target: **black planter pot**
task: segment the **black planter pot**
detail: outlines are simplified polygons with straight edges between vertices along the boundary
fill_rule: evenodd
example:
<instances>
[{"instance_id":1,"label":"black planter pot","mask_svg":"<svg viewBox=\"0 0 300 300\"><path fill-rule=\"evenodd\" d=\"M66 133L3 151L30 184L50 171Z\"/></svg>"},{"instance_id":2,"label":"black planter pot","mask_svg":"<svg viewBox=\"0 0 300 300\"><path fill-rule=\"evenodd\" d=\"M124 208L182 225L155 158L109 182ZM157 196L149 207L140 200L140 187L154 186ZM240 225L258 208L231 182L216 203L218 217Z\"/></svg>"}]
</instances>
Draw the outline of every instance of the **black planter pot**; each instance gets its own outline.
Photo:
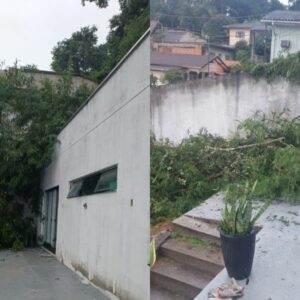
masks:
<instances>
[{"instance_id":1,"label":"black planter pot","mask_svg":"<svg viewBox=\"0 0 300 300\"><path fill-rule=\"evenodd\" d=\"M229 277L234 278L240 280L248 278L251 272L255 250L256 232L254 229L252 232L246 235L240 236L234 236L226 234L220 230L221 246L225 264Z\"/></svg>"}]
</instances>

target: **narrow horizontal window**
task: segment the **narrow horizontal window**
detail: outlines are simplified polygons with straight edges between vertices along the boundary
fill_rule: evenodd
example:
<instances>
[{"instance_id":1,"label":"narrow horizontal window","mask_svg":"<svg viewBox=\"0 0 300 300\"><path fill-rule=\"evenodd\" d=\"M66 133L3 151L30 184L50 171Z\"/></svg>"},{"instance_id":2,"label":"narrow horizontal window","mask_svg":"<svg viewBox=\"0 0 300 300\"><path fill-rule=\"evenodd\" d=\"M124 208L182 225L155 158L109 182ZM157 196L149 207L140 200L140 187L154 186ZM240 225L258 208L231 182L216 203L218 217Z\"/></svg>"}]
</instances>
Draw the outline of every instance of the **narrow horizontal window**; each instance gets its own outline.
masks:
<instances>
[{"instance_id":1,"label":"narrow horizontal window","mask_svg":"<svg viewBox=\"0 0 300 300\"><path fill-rule=\"evenodd\" d=\"M117 165L98 172L75 180L70 182L70 187L69 192L67 197L69 198L89 195L96 194L96 193L113 192L117 190Z\"/></svg>"},{"instance_id":2,"label":"narrow horizontal window","mask_svg":"<svg viewBox=\"0 0 300 300\"><path fill-rule=\"evenodd\" d=\"M111 191L115 191L117 187L117 169L112 169L101 174L94 191L95 193L100 192Z\"/></svg>"},{"instance_id":3,"label":"narrow horizontal window","mask_svg":"<svg viewBox=\"0 0 300 300\"><path fill-rule=\"evenodd\" d=\"M68 195L68 197L76 197L80 195L81 190L83 182L82 180L77 180L79 181L71 182L70 185L70 189Z\"/></svg>"}]
</instances>

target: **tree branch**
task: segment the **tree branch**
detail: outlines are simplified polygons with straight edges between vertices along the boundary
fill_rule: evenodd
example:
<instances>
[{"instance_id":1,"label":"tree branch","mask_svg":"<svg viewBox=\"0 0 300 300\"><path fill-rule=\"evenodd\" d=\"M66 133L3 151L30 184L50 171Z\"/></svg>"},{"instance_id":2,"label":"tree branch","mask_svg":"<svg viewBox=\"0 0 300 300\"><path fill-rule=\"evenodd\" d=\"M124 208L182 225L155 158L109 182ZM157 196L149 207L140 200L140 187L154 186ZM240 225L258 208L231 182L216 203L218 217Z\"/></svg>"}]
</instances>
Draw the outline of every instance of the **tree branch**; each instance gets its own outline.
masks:
<instances>
[{"instance_id":1,"label":"tree branch","mask_svg":"<svg viewBox=\"0 0 300 300\"><path fill-rule=\"evenodd\" d=\"M284 141L284 137L281 137L276 139L270 140L268 140L262 143L257 143L245 145L240 146L236 147L228 148L218 148L209 146L205 146L209 149L217 151L233 151L245 149L254 147L259 146L263 146L271 144L276 142L280 142L285 144Z\"/></svg>"}]
</instances>

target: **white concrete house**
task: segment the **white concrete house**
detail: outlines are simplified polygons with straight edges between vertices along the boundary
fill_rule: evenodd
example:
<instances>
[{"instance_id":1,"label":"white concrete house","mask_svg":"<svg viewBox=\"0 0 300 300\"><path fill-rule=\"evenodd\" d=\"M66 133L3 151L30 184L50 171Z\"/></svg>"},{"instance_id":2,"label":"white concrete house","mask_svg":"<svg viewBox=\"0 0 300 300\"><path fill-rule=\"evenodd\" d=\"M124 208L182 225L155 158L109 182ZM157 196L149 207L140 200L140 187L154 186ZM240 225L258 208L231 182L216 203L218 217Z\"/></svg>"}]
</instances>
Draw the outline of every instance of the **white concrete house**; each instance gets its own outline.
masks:
<instances>
[{"instance_id":1,"label":"white concrete house","mask_svg":"<svg viewBox=\"0 0 300 300\"><path fill-rule=\"evenodd\" d=\"M300 51L300 11L284 11L279 10L271 12L262 18L261 22L272 26L272 36L271 51L270 60L272 61L282 55L285 56Z\"/></svg>"},{"instance_id":2,"label":"white concrete house","mask_svg":"<svg viewBox=\"0 0 300 300\"><path fill-rule=\"evenodd\" d=\"M78 271L97 286L112 293L122 300L150 300L150 276L148 264L150 232L150 104L149 53L150 49L149 34L146 33L86 101L58 135L58 141L51 161L44 171L42 177L42 188L44 192L42 203L42 216L39 221L38 232L39 240L54 252L58 259L74 271Z\"/></svg>"}]
</instances>

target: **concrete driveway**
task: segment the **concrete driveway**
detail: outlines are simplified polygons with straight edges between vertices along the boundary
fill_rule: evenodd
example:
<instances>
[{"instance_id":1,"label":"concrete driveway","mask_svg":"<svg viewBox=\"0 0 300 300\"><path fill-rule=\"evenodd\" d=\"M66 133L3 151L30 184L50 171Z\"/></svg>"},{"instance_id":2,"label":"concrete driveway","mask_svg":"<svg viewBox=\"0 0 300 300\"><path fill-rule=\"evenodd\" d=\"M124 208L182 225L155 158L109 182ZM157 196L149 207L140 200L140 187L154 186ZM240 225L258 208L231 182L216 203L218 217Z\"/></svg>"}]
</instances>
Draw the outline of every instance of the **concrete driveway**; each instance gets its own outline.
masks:
<instances>
[{"instance_id":1,"label":"concrete driveway","mask_svg":"<svg viewBox=\"0 0 300 300\"><path fill-rule=\"evenodd\" d=\"M103 294L97 289L90 285L84 284L76 274L60 263L51 255L39 248L34 249L30 249L20 252L14 253L10 251L0 251L0 299L3 300L107 300L111 299L107 295Z\"/></svg>"}]
</instances>

